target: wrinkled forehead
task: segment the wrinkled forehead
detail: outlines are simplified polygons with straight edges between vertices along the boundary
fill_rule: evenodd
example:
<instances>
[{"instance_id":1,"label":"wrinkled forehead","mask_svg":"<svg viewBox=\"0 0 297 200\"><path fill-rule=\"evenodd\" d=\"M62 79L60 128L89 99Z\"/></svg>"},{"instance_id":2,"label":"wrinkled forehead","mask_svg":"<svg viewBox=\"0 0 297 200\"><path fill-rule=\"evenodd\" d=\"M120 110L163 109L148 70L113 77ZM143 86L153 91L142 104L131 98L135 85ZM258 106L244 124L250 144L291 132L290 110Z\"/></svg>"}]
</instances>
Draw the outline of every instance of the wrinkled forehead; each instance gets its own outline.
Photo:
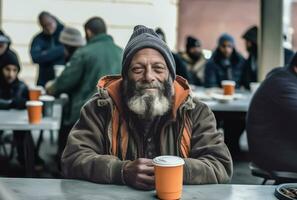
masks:
<instances>
[{"instance_id":1,"label":"wrinkled forehead","mask_svg":"<svg viewBox=\"0 0 297 200\"><path fill-rule=\"evenodd\" d=\"M157 63L155 62L161 63L167 66L166 63L164 56L157 50L152 48L143 48L136 52L132 58L130 65L130 66L134 64L139 62L143 62L147 63L148 62L153 63Z\"/></svg>"}]
</instances>

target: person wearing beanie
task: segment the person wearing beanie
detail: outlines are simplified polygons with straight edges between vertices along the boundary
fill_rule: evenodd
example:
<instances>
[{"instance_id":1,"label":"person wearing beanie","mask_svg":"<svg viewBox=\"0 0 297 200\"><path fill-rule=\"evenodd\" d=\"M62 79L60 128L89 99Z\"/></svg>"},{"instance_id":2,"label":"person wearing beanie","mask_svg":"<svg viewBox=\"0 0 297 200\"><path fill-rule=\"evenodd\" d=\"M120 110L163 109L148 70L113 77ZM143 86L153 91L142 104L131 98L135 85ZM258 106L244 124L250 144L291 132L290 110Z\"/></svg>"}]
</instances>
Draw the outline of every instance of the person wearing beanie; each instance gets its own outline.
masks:
<instances>
[{"instance_id":1,"label":"person wearing beanie","mask_svg":"<svg viewBox=\"0 0 297 200\"><path fill-rule=\"evenodd\" d=\"M79 118L81 108L96 91L96 84L98 79L109 74L120 74L122 54L122 49L117 45L116 45L111 36L107 34L107 29L104 20L99 17L93 17L86 22L84 27L86 34L87 43L84 47L85 40L81 38L78 30L67 28L61 33L60 41L68 46L82 46L75 51L66 65L66 67L62 74L54 80L48 83L45 88L48 94L58 96L63 93L66 93L69 97L67 109L64 109L62 126L59 133L58 144L58 158L60 157L66 144L67 137L73 126Z\"/></svg>"},{"instance_id":2,"label":"person wearing beanie","mask_svg":"<svg viewBox=\"0 0 297 200\"><path fill-rule=\"evenodd\" d=\"M59 37L59 41L64 45L64 54L66 63L68 62L76 50L80 47L84 46L86 43L85 38L83 38L79 30L71 27L65 27L62 31Z\"/></svg>"},{"instance_id":3,"label":"person wearing beanie","mask_svg":"<svg viewBox=\"0 0 297 200\"><path fill-rule=\"evenodd\" d=\"M240 87L240 80L242 72L242 66L245 60L241 54L236 51L234 38L230 35L224 32L219 38L217 44L218 45L216 49L213 53L211 59L206 63L205 70L205 87L221 87L221 80L232 80L236 82L236 87Z\"/></svg>"},{"instance_id":4,"label":"person wearing beanie","mask_svg":"<svg viewBox=\"0 0 297 200\"><path fill-rule=\"evenodd\" d=\"M18 59L15 53L11 52L7 52L2 58L0 64L0 103L0 109L9 109L14 108L19 109L23 109L25 108L25 104L28 98L28 89L25 83L19 80L18 78L18 74L20 70L20 67Z\"/></svg>"},{"instance_id":5,"label":"person wearing beanie","mask_svg":"<svg viewBox=\"0 0 297 200\"><path fill-rule=\"evenodd\" d=\"M122 71L120 76L106 76L100 79L97 85L98 92L85 104L81 111L80 118L71 130L61 161L63 175L67 178L82 179L98 183L115 184L125 184L137 189L150 190L155 188L154 169L152 159L161 155L173 155L182 157L185 161L183 179L184 184L196 184L225 183L229 181L232 174L232 161L228 149L224 143L223 135L217 131L215 117L207 106L191 95L191 90L186 80L176 74L175 63L171 52L165 42L152 29L142 25L134 26L134 30L124 50L122 61Z\"/></svg>"},{"instance_id":6,"label":"person wearing beanie","mask_svg":"<svg viewBox=\"0 0 297 200\"><path fill-rule=\"evenodd\" d=\"M245 46L248 53L248 58L243 65L243 72L241 78L241 84L245 89L250 90L250 83L253 82L258 82L258 54L258 44L258 27L256 26L251 26L242 36L242 37L245 41ZM284 47L284 66L287 66L291 61L294 55L294 51Z\"/></svg>"},{"instance_id":7,"label":"person wearing beanie","mask_svg":"<svg viewBox=\"0 0 297 200\"><path fill-rule=\"evenodd\" d=\"M59 42L59 36L64 27L58 19L49 12L43 11L38 15L38 21L41 27L42 31L35 36L32 41L30 49L30 54L32 58L32 62L39 65L37 84L44 87L47 82L55 78L54 65L65 65L64 54L64 49L63 45Z\"/></svg>"},{"instance_id":8,"label":"person wearing beanie","mask_svg":"<svg viewBox=\"0 0 297 200\"><path fill-rule=\"evenodd\" d=\"M176 74L183 77L184 78L190 83L192 83L192 80L190 75L187 69L187 67L185 63L179 54L177 53L172 52L173 57L175 61L176 67ZM166 39L164 31L160 28L158 28L155 30L159 37L165 42L166 42Z\"/></svg>"},{"instance_id":9,"label":"person wearing beanie","mask_svg":"<svg viewBox=\"0 0 297 200\"><path fill-rule=\"evenodd\" d=\"M186 39L186 50L185 52L181 52L180 55L187 67L189 79L189 83L195 85L202 86L204 82L204 70L206 62L206 59L202 51L202 45L200 40L192 36L188 36Z\"/></svg>"}]
</instances>

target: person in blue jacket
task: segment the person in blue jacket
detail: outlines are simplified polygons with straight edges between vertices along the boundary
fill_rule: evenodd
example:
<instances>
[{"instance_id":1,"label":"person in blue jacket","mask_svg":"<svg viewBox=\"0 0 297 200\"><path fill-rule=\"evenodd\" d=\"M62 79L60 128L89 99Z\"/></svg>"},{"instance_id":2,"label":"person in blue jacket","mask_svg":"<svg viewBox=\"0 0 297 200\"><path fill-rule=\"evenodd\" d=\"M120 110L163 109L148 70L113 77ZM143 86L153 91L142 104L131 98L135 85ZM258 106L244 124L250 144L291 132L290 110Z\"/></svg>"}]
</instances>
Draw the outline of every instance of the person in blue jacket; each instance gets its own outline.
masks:
<instances>
[{"instance_id":1,"label":"person in blue jacket","mask_svg":"<svg viewBox=\"0 0 297 200\"><path fill-rule=\"evenodd\" d=\"M63 25L51 14L44 11L40 13L38 18L40 26L42 27L42 31L34 37L31 46L30 52L33 62L39 65L39 72L37 81L37 85L45 86L47 82L54 79L55 77L54 69L54 65L59 65L59 64L63 65L65 63L64 58L64 47L59 41L59 35L63 29Z\"/></svg>"},{"instance_id":2,"label":"person in blue jacket","mask_svg":"<svg viewBox=\"0 0 297 200\"><path fill-rule=\"evenodd\" d=\"M240 53L236 50L234 38L230 34L223 33L218 40L218 46L210 59L206 64L205 69L205 73L204 77L205 81L205 87L221 87L221 80L232 80L236 82L236 87L240 87L240 79L242 71L242 66L245 60Z\"/></svg>"}]
</instances>

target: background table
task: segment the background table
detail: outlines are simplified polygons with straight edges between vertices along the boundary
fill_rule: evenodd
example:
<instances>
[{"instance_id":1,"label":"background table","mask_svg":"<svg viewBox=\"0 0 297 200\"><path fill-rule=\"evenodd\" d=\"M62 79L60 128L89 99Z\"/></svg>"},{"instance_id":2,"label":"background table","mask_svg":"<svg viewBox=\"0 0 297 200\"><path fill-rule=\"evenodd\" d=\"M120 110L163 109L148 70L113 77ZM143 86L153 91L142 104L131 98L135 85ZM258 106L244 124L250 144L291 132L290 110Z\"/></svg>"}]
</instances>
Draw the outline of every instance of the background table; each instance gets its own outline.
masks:
<instances>
[{"instance_id":1,"label":"background table","mask_svg":"<svg viewBox=\"0 0 297 200\"><path fill-rule=\"evenodd\" d=\"M40 130L41 132L36 145L36 151L38 152L40 146L43 139L43 133L45 130L52 131L58 131L60 128L62 116L62 104L59 100L54 104L53 117L44 117L39 124L29 124L27 110L0 110L0 131L5 131L9 130L16 131L31 131ZM29 177L34 177L34 164L35 156L34 158L35 147L34 142L30 134L24 132L25 135L24 140L24 153L25 163L26 175Z\"/></svg>"},{"instance_id":2,"label":"background table","mask_svg":"<svg viewBox=\"0 0 297 200\"><path fill-rule=\"evenodd\" d=\"M59 130L60 128L61 119L62 111L62 106L60 103L56 103L55 105L54 103L54 108L53 117L48 117L42 118L41 123L39 124L29 124L28 119L27 110L13 110L15 109L7 110L0 110L0 130L31 130L29 131L36 130Z\"/></svg>"},{"instance_id":3,"label":"background table","mask_svg":"<svg viewBox=\"0 0 297 200\"><path fill-rule=\"evenodd\" d=\"M96 184L84 181L60 179L22 179L0 178L0 184L2 184L2 191L13 191L4 193L12 194L16 199L29 200L85 200L90 200L101 199L99 200L116 199L139 200L156 199L155 191L143 191L135 190L126 186ZM183 187L183 192L182 199L185 200L189 199L206 200L245 200L249 199L256 200L274 200L278 199L274 195L275 186L251 185L187 185Z\"/></svg>"}]
</instances>

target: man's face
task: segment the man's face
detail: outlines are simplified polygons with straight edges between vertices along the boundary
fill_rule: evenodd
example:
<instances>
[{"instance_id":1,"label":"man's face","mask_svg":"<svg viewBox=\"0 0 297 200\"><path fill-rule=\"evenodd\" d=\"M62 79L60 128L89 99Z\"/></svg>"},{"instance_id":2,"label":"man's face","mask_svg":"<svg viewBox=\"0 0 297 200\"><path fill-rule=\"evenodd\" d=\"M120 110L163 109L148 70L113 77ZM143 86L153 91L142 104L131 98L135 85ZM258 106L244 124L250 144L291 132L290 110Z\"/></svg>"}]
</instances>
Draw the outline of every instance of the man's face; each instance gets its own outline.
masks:
<instances>
[{"instance_id":1,"label":"man's face","mask_svg":"<svg viewBox=\"0 0 297 200\"><path fill-rule=\"evenodd\" d=\"M126 102L130 110L137 114L142 118L148 118L152 119L153 117L162 115L168 111L170 107L171 103L172 93L172 81L167 65L163 56L156 50L150 48L146 48L137 52L132 59L130 66L128 70L128 80L124 80L124 92L127 97Z\"/></svg>"},{"instance_id":2,"label":"man's face","mask_svg":"<svg viewBox=\"0 0 297 200\"><path fill-rule=\"evenodd\" d=\"M297 75L297 66L296 67L295 65L294 70Z\"/></svg>"},{"instance_id":3,"label":"man's face","mask_svg":"<svg viewBox=\"0 0 297 200\"><path fill-rule=\"evenodd\" d=\"M6 43L0 43L0 55L3 55L6 50L7 50L8 44Z\"/></svg>"},{"instance_id":4,"label":"man's face","mask_svg":"<svg viewBox=\"0 0 297 200\"><path fill-rule=\"evenodd\" d=\"M52 35L56 30L57 26L57 23L55 19L49 16L45 16L41 18L40 24L42 28L44 33L48 35Z\"/></svg>"},{"instance_id":5,"label":"man's face","mask_svg":"<svg viewBox=\"0 0 297 200\"><path fill-rule=\"evenodd\" d=\"M222 53L225 58L230 58L233 52L233 49L234 47L232 43L228 41L224 41L219 47L220 52Z\"/></svg>"},{"instance_id":6,"label":"man's face","mask_svg":"<svg viewBox=\"0 0 297 200\"><path fill-rule=\"evenodd\" d=\"M201 51L202 51L201 47L192 47L188 49L188 54L191 59L195 61L199 60L199 59L201 55Z\"/></svg>"},{"instance_id":7,"label":"man's face","mask_svg":"<svg viewBox=\"0 0 297 200\"><path fill-rule=\"evenodd\" d=\"M9 64L11 65L8 65L4 67L3 68L2 70L3 76L6 82L10 84L11 83L12 83L16 80L18 72L18 70L17 66L13 65Z\"/></svg>"}]
</instances>

